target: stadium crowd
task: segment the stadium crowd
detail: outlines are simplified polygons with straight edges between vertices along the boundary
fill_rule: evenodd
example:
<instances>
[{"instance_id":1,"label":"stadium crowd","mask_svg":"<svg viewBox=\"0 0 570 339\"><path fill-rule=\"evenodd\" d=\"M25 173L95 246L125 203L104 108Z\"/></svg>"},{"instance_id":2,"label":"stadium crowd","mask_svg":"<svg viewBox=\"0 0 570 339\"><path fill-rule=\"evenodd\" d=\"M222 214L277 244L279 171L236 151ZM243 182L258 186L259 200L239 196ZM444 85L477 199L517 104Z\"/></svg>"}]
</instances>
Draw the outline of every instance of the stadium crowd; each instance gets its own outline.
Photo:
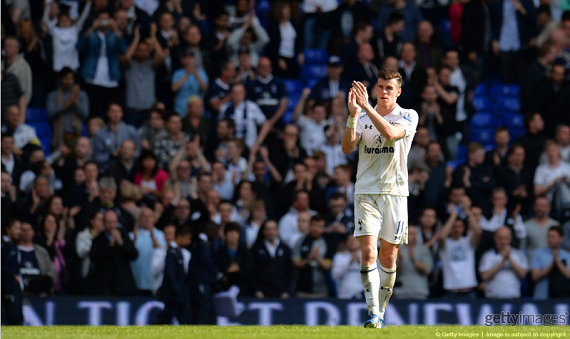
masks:
<instances>
[{"instance_id":1,"label":"stadium crowd","mask_svg":"<svg viewBox=\"0 0 570 339\"><path fill-rule=\"evenodd\" d=\"M359 242L351 234L358 222L353 219L354 184L358 151L344 155L340 143L347 119L346 96L353 80L362 81L375 101L376 74L380 68L399 71L404 79L399 105L418 110L420 121L409 158L409 244L401 246L394 298L570 298L570 11L567 2L519 0L389 0L385 1L329 0L281 1L251 0L219 1L197 0L2 0L2 134L1 138L2 244L2 323L21 323L22 296L38 295L157 296L167 307L181 323L212 323L212 295L237 285L240 295L259 298L362 298ZM381 156L383 149L367 149Z\"/></svg>"}]
</instances>

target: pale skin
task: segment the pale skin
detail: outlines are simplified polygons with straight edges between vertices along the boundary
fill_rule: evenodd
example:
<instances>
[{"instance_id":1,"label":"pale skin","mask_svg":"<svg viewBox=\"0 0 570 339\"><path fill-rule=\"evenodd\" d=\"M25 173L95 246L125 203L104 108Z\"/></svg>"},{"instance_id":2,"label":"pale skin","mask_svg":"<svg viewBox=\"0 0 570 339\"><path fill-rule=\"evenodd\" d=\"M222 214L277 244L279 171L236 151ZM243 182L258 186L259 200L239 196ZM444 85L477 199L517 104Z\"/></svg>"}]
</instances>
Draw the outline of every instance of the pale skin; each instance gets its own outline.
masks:
<instances>
[{"instance_id":1,"label":"pale skin","mask_svg":"<svg viewBox=\"0 0 570 339\"><path fill-rule=\"evenodd\" d=\"M378 100L376 109L369 104L367 89L361 82L354 81L348 96L349 117L353 118L357 118L361 111L364 110L374 125L383 136L389 140L397 140L403 138L407 132L399 125L392 125L386 120L383 117L391 113L396 106L396 101L402 91L397 79L378 79L376 87L376 92ZM378 255L377 237L370 235L357 237L361 245L362 255L362 265L367 266L374 265L378 257L383 268L392 269L396 266L397 254L399 245L390 243L380 238L380 251ZM342 149L345 154L351 153L358 144L359 138L356 134L355 129L346 127L342 140Z\"/></svg>"}]
</instances>

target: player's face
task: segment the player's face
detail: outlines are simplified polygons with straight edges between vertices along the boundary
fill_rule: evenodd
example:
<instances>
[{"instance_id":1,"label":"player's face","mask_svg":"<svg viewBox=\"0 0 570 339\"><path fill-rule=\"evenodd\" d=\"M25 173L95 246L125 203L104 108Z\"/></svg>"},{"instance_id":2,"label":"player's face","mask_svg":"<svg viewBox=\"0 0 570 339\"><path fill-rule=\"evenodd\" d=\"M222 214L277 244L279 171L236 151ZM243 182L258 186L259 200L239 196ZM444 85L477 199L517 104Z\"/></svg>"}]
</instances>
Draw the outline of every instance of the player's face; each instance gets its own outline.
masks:
<instances>
[{"instance_id":1,"label":"player's face","mask_svg":"<svg viewBox=\"0 0 570 339\"><path fill-rule=\"evenodd\" d=\"M388 80L382 79L378 79L376 90L377 95L378 99L378 106L385 107L391 107L395 105L397 99L401 93L401 89L399 86L397 79L392 79Z\"/></svg>"}]
</instances>

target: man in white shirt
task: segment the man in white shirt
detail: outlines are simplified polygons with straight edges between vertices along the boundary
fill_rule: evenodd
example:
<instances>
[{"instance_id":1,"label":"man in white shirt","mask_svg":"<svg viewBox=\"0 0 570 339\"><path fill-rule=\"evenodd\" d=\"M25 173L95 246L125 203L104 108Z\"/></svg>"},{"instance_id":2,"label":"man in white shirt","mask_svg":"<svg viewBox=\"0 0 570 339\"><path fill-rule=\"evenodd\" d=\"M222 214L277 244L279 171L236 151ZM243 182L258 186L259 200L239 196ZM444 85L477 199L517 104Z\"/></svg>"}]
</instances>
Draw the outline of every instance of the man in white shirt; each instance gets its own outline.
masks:
<instances>
[{"instance_id":1,"label":"man in white shirt","mask_svg":"<svg viewBox=\"0 0 570 339\"><path fill-rule=\"evenodd\" d=\"M544 145L544 151L548 158L548 163L540 165L536 170L534 180L534 192L536 196L545 195L551 203L552 201L554 191L558 184L564 182L570 185L570 164L562 162L560 151L558 144L552 140L547 140Z\"/></svg>"},{"instance_id":2,"label":"man in white shirt","mask_svg":"<svg viewBox=\"0 0 570 339\"><path fill-rule=\"evenodd\" d=\"M298 240L299 236L296 236L301 233L298 226L298 214L302 212L307 212L311 214L311 216L316 214L316 212L309 209L310 204L308 192L304 191L298 191L293 194L292 202L292 206L289 212L282 217L279 222L279 229L280 239L285 243L292 248L296 245L292 242Z\"/></svg>"},{"instance_id":3,"label":"man in white shirt","mask_svg":"<svg viewBox=\"0 0 570 339\"><path fill-rule=\"evenodd\" d=\"M342 147L345 154L352 153L355 147L359 145L359 158L354 202L355 206L355 228L354 235L359 238L362 250L361 278L369 312L364 326L368 328L384 328L384 314L394 287L396 272L396 261L399 243L407 243L407 227L408 213L407 208L408 184L407 159L419 120L417 112L401 108L396 102L402 91L402 76L397 72L382 69L378 74L376 87L377 107L370 105L367 88L361 83L355 81L348 97L348 105L350 113L342 141ZM375 263L379 257L380 267ZM378 241L380 241L380 250L378 253Z\"/></svg>"},{"instance_id":4,"label":"man in white shirt","mask_svg":"<svg viewBox=\"0 0 570 339\"><path fill-rule=\"evenodd\" d=\"M555 136L555 140L559 147L562 161L567 163L570 162L570 126L561 124L556 127ZM544 151L540 158L540 164L548 164L548 157Z\"/></svg>"},{"instance_id":5,"label":"man in white shirt","mask_svg":"<svg viewBox=\"0 0 570 339\"><path fill-rule=\"evenodd\" d=\"M272 127L267 121L265 116L257 104L246 99L246 91L243 84L238 83L233 85L230 91L231 100L220 107L220 119L227 117L232 118L235 123L235 136L244 140L246 144L250 148L255 145L259 147L263 142ZM262 127L258 136L257 131L258 127Z\"/></svg>"},{"instance_id":6,"label":"man in white shirt","mask_svg":"<svg viewBox=\"0 0 570 339\"><path fill-rule=\"evenodd\" d=\"M346 155L342 150L339 138L340 137L338 128L336 124L329 124L325 129L325 133L327 140L326 144L321 147L321 151L326 154L326 168L328 174L332 174L337 166L344 165L348 164L348 159Z\"/></svg>"},{"instance_id":7,"label":"man in white shirt","mask_svg":"<svg viewBox=\"0 0 570 339\"><path fill-rule=\"evenodd\" d=\"M15 154L20 155L22 154L22 148L29 143L40 145L40 141L37 136L35 129L25 124L21 123L22 120L20 110L17 106L10 106L7 110L5 116L6 124L2 126L2 133L11 133L13 137L14 142L14 146L13 150Z\"/></svg>"},{"instance_id":8,"label":"man in white shirt","mask_svg":"<svg viewBox=\"0 0 570 339\"><path fill-rule=\"evenodd\" d=\"M521 294L520 287L521 286L520 279L526 276L528 268L527 262L523 252L510 246L512 236L511 231L508 227L502 227L496 231L494 238L496 249L491 249L484 253L479 264L479 270L483 281L486 282L485 289L485 297L492 299L513 299L520 298Z\"/></svg>"},{"instance_id":9,"label":"man in white shirt","mask_svg":"<svg viewBox=\"0 0 570 339\"><path fill-rule=\"evenodd\" d=\"M480 241L482 232L473 216L468 199L465 199L464 208L469 226L469 232L464 237L465 224L463 220L459 219L455 209L451 205L449 208L450 214L449 218L442 229L438 232L437 237L440 257L443 265L443 287L449 296L456 297L468 297L474 300L475 296L474 288L478 285L475 272L475 251Z\"/></svg>"},{"instance_id":10,"label":"man in white shirt","mask_svg":"<svg viewBox=\"0 0 570 339\"><path fill-rule=\"evenodd\" d=\"M312 90L308 89L304 89L301 97L296 105L293 120L299 127L300 131L300 141L301 145L306 151L308 156L312 156L314 151L322 149L326 142L326 137L324 129L327 124L326 118L327 114L326 108L323 102L318 102L308 101L313 105L306 110L307 99ZM306 112L307 114L302 114Z\"/></svg>"},{"instance_id":11,"label":"man in white shirt","mask_svg":"<svg viewBox=\"0 0 570 339\"><path fill-rule=\"evenodd\" d=\"M506 205L507 207L508 198L503 188L495 188L492 194L491 201L493 206L492 215L490 218L484 216L481 220L480 225L481 229L490 232L495 232L504 225L512 225L515 232L515 236L518 240L519 244L523 242L527 235L527 231L522 218L518 212L520 207L513 212L513 215L508 215Z\"/></svg>"}]
</instances>

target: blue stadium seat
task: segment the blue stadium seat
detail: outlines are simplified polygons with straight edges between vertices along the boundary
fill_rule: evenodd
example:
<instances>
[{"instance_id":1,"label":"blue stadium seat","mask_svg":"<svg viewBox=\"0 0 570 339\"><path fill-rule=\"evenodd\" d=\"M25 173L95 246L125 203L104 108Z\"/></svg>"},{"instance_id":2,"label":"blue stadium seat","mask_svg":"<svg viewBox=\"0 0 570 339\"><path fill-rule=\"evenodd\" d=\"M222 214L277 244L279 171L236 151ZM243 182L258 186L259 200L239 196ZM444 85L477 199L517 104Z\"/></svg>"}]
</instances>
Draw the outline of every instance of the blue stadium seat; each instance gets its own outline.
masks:
<instances>
[{"instance_id":1,"label":"blue stadium seat","mask_svg":"<svg viewBox=\"0 0 570 339\"><path fill-rule=\"evenodd\" d=\"M523 129L525 128L523 115L516 113L511 113L507 112L500 115L500 124L505 127L509 129Z\"/></svg>"},{"instance_id":2,"label":"blue stadium seat","mask_svg":"<svg viewBox=\"0 0 570 339\"><path fill-rule=\"evenodd\" d=\"M478 112L481 111L487 111L491 110L492 106L490 99L487 97L474 97L472 102L476 111Z\"/></svg>"},{"instance_id":3,"label":"blue stadium seat","mask_svg":"<svg viewBox=\"0 0 570 339\"><path fill-rule=\"evenodd\" d=\"M256 3L255 9L257 16L262 15L268 15L271 6L268 0L258 0L260 1Z\"/></svg>"},{"instance_id":4,"label":"blue stadium seat","mask_svg":"<svg viewBox=\"0 0 570 339\"><path fill-rule=\"evenodd\" d=\"M88 132L87 126L84 122L82 125L83 126L81 136L87 136L87 130Z\"/></svg>"},{"instance_id":5,"label":"blue stadium seat","mask_svg":"<svg viewBox=\"0 0 570 339\"><path fill-rule=\"evenodd\" d=\"M463 160L456 160L452 161L448 161L447 160L446 165L451 167L454 171L456 167L461 165L465 163L465 161Z\"/></svg>"},{"instance_id":6,"label":"blue stadium seat","mask_svg":"<svg viewBox=\"0 0 570 339\"><path fill-rule=\"evenodd\" d=\"M285 125L292 123L294 114L295 113L291 110L287 110L282 117L282 120Z\"/></svg>"},{"instance_id":7,"label":"blue stadium seat","mask_svg":"<svg viewBox=\"0 0 570 339\"><path fill-rule=\"evenodd\" d=\"M520 85L514 85L496 84L492 86L490 90L490 94L493 99L497 98L506 97L518 97L520 92Z\"/></svg>"},{"instance_id":8,"label":"blue stadium seat","mask_svg":"<svg viewBox=\"0 0 570 339\"><path fill-rule=\"evenodd\" d=\"M47 138L51 139L52 134L50 125L46 122L38 122L34 123L27 123L30 127L34 128L39 139Z\"/></svg>"},{"instance_id":9,"label":"blue stadium seat","mask_svg":"<svg viewBox=\"0 0 570 339\"><path fill-rule=\"evenodd\" d=\"M296 105L300 98L299 94L294 96L289 96L288 98L288 102L287 109L292 111L294 110Z\"/></svg>"},{"instance_id":10,"label":"blue stadium seat","mask_svg":"<svg viewBox=\"0 0 570 339\"><path fill-rule=\"evenodd\" d=\"M44 122L48 123L49 122L49 118L46 109L42 108L28 108L26 112L26 123L37 122Z\"/></svg>"},{"instance_id":11,"label":"blue stadium seat","mask_svg":"<svg viewBox=\"0 0 570 339\"><path fill-rule=\"evenodd\" d=\"M327 76L327 72L326 65L304 65L301 71L301 78L306 81L308 81L312 79L319 79L323 78Z\"/></svg>"},{"instance_id":12,"label":"blue stadium seat","mask_svg":"<svg viewBox=\"0 0 570 339\"><path fill-rule=\"evenodd\" d=\"M484 145L490 145L494 143L494 137L495 129L493 128L474 128L470 130L470 138L469 138L471 142L478 142Z\"/></svg>"},{"instance_id":13,"label":"blue stadium seat","mask_svg":"<svg viewBox=\"0 0 570 339\"><path fill-rule=\"evenodd\" d=\"M459 145L457 151L457 161L460 161L465 162L467 159L468 152L467 151L467 146L461 145Z\"/></svg>"},{"instance_id":14,"label":"blue stadium seat","mask_svg":"<svg viewBox=\"0 0 570 339\"><path fill-rule=\"evenodd\" d=\"M326 64L328 61L329 56L327 51L322 49L304 49L303 51L305 59L305 64L309 65Z\"/></svg>"},{"instance_id":15,"label":"blue stadium seat","mask_svg":"<svg viewBox=\"0 0 570 339\"><path fill-rule=\"evenodd\" d=\"M285 88L287 94L296 93L301 93L304 87L303 88L303 83L299 80L285 80L283 81Z\"/></svg>"},{"instance_id":16,"label":"blue stadium seat","mask_svg":"<svg viewBox=\"0 0 570 339\"><path fill-rule=\"evenodd\" d=\"M497 120L495 116L491 113L489 112L477 112L472 118L470 123L470 127L473 128L495 128L497 125Z\"/></svg>"},{"instance_id":17,"label":"blue stadium seat","mask_svg":"<svg viewBox=\"0 0 570 339\"><path fill-rule=\"evenodd\" d=\"M450 38L451 36L451 23L449 19L442 19L443 20L440 20L441 38Z\"/></svg>"},{"instance_id":18,"label":"blue stadium seat","mask_svg":"<svg viewBox=\"0 0 570 339\"><path fill-rule=\"evenodd\" d=\"M49 156L50 155L51 145L51 138L40 138L40 140L41 146L45 154L45 156Z\"/></svg>"},{"instance_id":19,"label":"blue stadium seat","mask_svg":"<svg viewBox=\"0 0 570 339\"><path fill-rule=\"evenodd\" d=\"M496 101L493 105L493 110L497 115L501 116L506 112L520 112L520 102L518 98L514 97L503 97Z\"/></svg>"},{"instance_id":20,"label":"blue stadium seat","mask_svg":"<svg viewBox=\"0 0 570 339\"><path fill-rule=\"evenodd\" d=\"M526 133L526 129L522 128L509 128L509 132L511 137L511 143L515 142L515 141Z\"/></svg>"},{"instance_id":21,"label":"blue stadium seat","mask_svg":"<svg viewBox=\"0 0 570 339\"><path fill-rule=\"evenodd\" d=\"M474 91L474 96L477 97L487 97L488 95L488 89L485 83L479 83L476 87Z\"/></svg>"},{"instance_id":22,"label":"blue stadium seat","mask_svg":"<svg viewBox=\"0 0 570 339\"><path fill-rule=\"evenodd\" d=\"M306 86L304 87L309 88L312 90L316 84L320 79L311 79L307 81L306 82Z\"/></svg>"}]
</instances>

